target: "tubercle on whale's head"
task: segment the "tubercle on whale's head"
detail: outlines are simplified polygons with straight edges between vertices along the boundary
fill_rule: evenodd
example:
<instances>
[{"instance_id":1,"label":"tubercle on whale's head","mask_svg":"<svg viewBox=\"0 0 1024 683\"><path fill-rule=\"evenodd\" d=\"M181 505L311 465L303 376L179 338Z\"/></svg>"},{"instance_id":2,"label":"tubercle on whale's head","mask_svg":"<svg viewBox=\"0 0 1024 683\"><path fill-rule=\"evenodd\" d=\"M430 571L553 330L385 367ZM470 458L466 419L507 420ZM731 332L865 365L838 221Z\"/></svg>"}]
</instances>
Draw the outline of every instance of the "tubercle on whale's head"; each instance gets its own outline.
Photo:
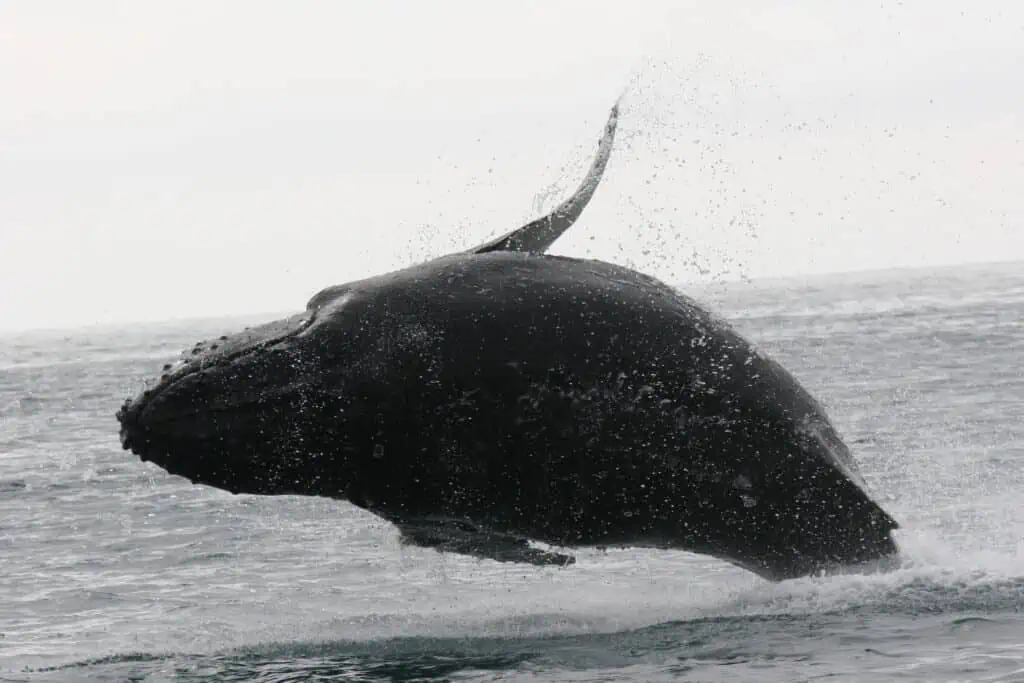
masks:
<instances>
[{"instance_id":1,"label":"tubercle on whale's head","mask_svg":"<svg viewBox=\"0 0 1024 683\"><path fill-rule=\"evenodd\" d=\"M336 495L344 475L345 458L336 456L346 448L347 440L341 430L321 429L316 420L327 411L342 415L345 403L337 391L327 391L323 385L323 343L314 332L324 305L296 315L194 345L177 364L165 366L161 378L135 397L127 399L118 412L122 447L174 474L235 493ZM329 447L333 469L315 470L318 460L326 461Z\"/></svg>"},{"instance_id":2,"label":"tubercle on whale's head","mask_svg":"<svg viewBox=\"0 0 1024 683\"><path fill-rule=\"evenodd\" d=\"M139 396L128 399L118 413L118 419L129 417L131 412L140 412L148 402L154 399L167 389L188 376L227 366L241 357L259 353L274 345L298 334L312 323L312 315L304 313L253 327L247 327L239 333L196 342L192 347L183 351L178 362L163 365L163 371L158 380L150 383Z\"/></svg>"}]
</instances>

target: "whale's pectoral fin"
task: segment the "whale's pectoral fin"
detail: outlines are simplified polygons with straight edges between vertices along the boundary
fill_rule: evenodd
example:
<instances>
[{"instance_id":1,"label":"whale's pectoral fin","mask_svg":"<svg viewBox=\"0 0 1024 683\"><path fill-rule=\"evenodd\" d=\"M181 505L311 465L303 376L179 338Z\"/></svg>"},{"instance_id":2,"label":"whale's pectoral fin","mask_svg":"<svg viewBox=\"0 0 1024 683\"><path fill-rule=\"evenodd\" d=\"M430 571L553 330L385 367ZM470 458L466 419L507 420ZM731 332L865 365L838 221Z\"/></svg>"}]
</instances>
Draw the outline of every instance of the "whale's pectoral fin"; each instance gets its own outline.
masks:
<instances>
[{"instance_id":1,"label":"whale's pectoral fin","mask_svg":"<svg viewBox=\"0 0 1024 683\"><path fill-rule=\"evenodd\" d=\"M483 253L495 251L510 251L540 254L545 252L577 219L592 197L601 179L610 157L618 121L619 102L612 109L603 135L599 143L597 154L584 180L574 194L561 204L551 213L496 239L472 249L468 253Z\"/></svg>"},{"instance_id":2,"label":"whale's pectoral fin","mask_svg":"<svg viewBox=\"0 0 1024 683\"><path fill-rule=\"evenodd\" d=\"M504 562L524 563L542 566L552 565L563 566L573 564L576 560L572 556L531 547L526 539L500 534L491 533L473 528L468 525L430 520L426 521L417 520L396 523L401 533L401 543L409 545L434 549L440 552L448 552Z\"/></svg>"}]
</instances>

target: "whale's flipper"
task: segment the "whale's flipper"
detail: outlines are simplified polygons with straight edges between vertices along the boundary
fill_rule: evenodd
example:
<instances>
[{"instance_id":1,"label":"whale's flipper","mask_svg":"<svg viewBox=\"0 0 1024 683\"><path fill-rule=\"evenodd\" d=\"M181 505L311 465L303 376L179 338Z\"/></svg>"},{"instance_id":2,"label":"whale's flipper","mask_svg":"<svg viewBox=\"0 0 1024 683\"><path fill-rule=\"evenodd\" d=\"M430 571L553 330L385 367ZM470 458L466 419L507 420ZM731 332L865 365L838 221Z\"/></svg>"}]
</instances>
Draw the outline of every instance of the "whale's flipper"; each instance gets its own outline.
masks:
<instances>
[{"instance_id":1,"label":"whale's flipper","mask_svg":"<svg viewBox=\"0 0 1024 683\"><path fill-rule=\"evenodd\" d=\"M409 545L434 549L440 552L448 552L504 562L526 563L541 566L555 565L562 566L573 564L576 560L572 556L531 547L524 538L486 532L463 524L437 520L405 520L395 523L401 532L401 543Z\"/></svg>"},{"instance_id":2,"label":"whale's flipper","mask_svg":"<svg viewBox=\"0 0 1024 683\"><path fill-rule=\"evenodd\" d=\"M577 219L592 197L601 179L611 153L618 120L619 106L618 101L613 107L598 147L596 158L582 183L573 195L560 205L551 213L501 237L472 249L468 253L483 253L495 251L511 251L538 254L544 253Z\"/></svg>"}]
</instances>

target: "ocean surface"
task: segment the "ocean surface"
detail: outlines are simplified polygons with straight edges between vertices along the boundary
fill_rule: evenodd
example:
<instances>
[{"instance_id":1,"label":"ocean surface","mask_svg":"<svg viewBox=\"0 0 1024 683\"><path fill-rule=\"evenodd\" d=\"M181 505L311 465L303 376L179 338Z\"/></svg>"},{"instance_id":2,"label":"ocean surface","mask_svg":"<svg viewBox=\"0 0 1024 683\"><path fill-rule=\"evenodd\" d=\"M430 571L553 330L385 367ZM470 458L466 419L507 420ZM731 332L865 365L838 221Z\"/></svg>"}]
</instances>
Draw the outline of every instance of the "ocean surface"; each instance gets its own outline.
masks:
<instances>
[{"instance_id":1,"label":"ocean surface","mask_svg":"<svg viewBox=\"0 0 1024 683\"><path fill-rule=\"evenodd\" d=\"M790 369L822 400L856 455L875 496L901 523L902 566L891 573L810 578L772 584L722 562L685 553L629 550L579 552L577 565L563 569L506 565L399 546L395 529L346 503L320 499L238 497L176 478L120 450L114 413L124 398L194 341L237 329L234 319L0 335L0 681L642 680L743 681L1024 681L1024 263L940 270L891 272L729 285L694 292Z\"/></svg>"}]
</instances>

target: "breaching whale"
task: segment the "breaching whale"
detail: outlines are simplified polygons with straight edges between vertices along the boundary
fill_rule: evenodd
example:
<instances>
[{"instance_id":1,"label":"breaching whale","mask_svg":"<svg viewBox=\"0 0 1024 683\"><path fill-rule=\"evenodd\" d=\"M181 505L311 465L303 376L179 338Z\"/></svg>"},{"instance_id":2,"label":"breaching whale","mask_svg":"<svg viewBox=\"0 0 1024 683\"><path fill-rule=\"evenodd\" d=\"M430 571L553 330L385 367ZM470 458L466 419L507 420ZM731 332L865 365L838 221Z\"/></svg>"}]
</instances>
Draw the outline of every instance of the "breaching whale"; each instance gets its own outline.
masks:
<instances>
[{"instance_id":1,"label":"breaching whale","mask_svg":"<svg viewBox=\"0 0 1024 683\"><path fill-rule=\"evenodd\" d=\"M594 161L579 190L549 215L480 246L387 274L324 289L294 316L195 345L143 393L126 401L117 413L123 447L175 475L235 493L316 495L346 500L395 524L406 543L498 560L539 564L569 564L571 555L530 545L531 539L560 548L630 546L685 550L722 558L774 581L880 560L898 552L890 532L899 526L869 495L851 454L821 406L792 375L695 301L651 277L614 264L544 254L548 247L575 222L597 187L612 150L619 112L615 105Z\"/></svg>"}]
</instances>

